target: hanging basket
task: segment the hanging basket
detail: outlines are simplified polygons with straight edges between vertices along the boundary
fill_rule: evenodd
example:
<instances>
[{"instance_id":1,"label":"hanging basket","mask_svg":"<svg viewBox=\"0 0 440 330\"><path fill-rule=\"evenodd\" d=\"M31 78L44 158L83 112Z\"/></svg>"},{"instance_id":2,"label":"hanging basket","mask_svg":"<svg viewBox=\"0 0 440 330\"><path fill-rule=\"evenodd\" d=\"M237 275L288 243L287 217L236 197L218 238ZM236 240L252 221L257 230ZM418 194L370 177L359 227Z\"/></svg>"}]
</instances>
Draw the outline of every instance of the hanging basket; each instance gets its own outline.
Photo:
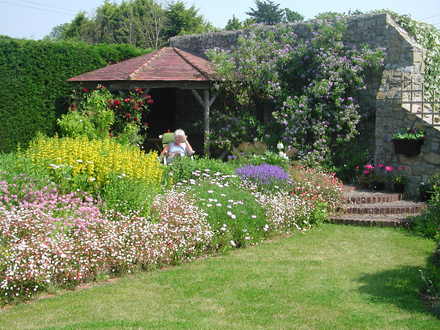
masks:
<instances>
[{"instance_id":1,"label":"hanging basket","mask_svg":"<svg viewBox=\"0 0 440 330\"><path fill-rule=\"evenodd\" d=\"M418 155L421 151L421 147L424 143L424 139L393 139L392 141L394 145L394 149L396 154L402 154L408 157L413 157Z\"/></svg>"}]
</instances>

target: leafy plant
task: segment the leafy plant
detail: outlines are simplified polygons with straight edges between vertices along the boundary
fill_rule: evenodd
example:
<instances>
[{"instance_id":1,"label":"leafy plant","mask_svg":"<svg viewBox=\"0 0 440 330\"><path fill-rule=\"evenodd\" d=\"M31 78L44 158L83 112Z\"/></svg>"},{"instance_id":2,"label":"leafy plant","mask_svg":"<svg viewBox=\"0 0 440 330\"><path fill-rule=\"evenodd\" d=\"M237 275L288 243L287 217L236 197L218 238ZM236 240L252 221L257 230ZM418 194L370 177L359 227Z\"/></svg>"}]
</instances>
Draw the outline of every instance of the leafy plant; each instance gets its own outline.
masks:
<instances>
[{"instance_id":1,"label":"leafy plant","mask_svg":"<svg viewBox=\"0 0 440 330\"><path fill-rule=\"evenodd\" d=\"M423 129L409 128L408 129L404 129L399 131L394 134L393 133L392 139L395 140L416 140L423 139L425 136L425 132Z\"/></svg>"}]
</instances>

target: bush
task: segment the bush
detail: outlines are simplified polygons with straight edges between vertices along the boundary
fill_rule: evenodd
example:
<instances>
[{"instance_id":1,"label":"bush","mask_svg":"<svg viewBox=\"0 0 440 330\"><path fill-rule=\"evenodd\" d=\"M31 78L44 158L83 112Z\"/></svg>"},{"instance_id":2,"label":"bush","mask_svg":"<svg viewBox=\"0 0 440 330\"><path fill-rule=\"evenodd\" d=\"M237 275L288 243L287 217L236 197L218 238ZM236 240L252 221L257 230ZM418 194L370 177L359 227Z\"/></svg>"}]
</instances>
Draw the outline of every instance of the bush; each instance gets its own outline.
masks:
<instances>
[{"instance_id":1,"label":"bush","mask_svg":"<svg viewBox=\"0 0 440 330\"><path fill-rule=\"evenodd\" d=\"M33 139L38 131L48 135L53 135L56 130L56 119L63 113L67 111L68 104L67 100L71 90L71 85L65 80L79 74L103 67L109 64L121 61L148 52L128 45L98 45L92 46L84 43L19 40L8 38L0 38L0 97L2 101L0 105L0 114L3 120L0 132L0 151L11 151L19 145L26 146L29 141Z\"/></svg>"},{"instance_id":2,"label":"bush","mask_svg":"<svg viewBox=\"0 0 440 330\"><path fill-rule=\"evenodd\" d=\"M431 308L433 313L440 319L440 240L432 256L429 257L426 269L422 274L422 278L424 281L423 293L427 295L431 302Z\"/></svg>"},{"instance_id":3,"label":"bush","mask_svg":"<svg viewBox=\"0 0 440 330\"><path fill-rule=\"evenodd\" d=\"M292 186L292 194L309 201L321 203L325 203L330 211L334 211L343 205L343 197L342 182L336 177L334 173L327 173L319 169L312 168L296 165L289 168L289 173L293 181Z\"/></svg>"},{"instance_id":4,"label":"bush","mask_svg":"<svg viewBox=\"0 0 440 330\"><path fill-rule=\"evenodd\" d=\"M166 172L165 176L171 183L171 181L175 183L197 178L198 176L193 173L196 171L201 171L206 170L213 173L218 172L222 174L233 174L235 168L230 164L226 163L219 160L208 158L202 158L194 157L194 159L187 157L183 157L179 158L176 158L171 165L166 167Z\"/></svg>"},{"instance_id":5,"label":"bush","mask_svg":"<svg viewBox=\"0 0 440 330\"><path fill-rule=\"evenodd\" d=\"M137 147L123 146L111 139L99 140L90 140L86 137L76 138L50 138L40 137L32 142L25 154L37 163L51 167L52 178L61 184L70 185L70 189L80 189L93 192L99 191L110 179L111 174L138 180L152 187L157 187L161 184L163 168L158 161L156 153L146 154Z\"/></svg>"},{"instance_id":6,"label":"bush","mask_svg":"<svg viewBox=\"0 0 440 330\"><path fill-rule=\"evenodd\" d=\"M115 175L111 175L105 186L104 186L99 195L103 200L105 209L126 215L138 215L144 217L150 216L150 210L154 199L160 191L160 187L156 186L152 186L141 181L125 177Z\"/></svg>"},{"instance_id":7,"label":"bush","mask_svg":"<svg viewBox=\"0 0 440 330\"><path fill-rule=\"evenodd\" d=\"M414 232L426 238L440 240L440 182L432 186L432 195L428 203L428 208L424 211L422 215L415 217L411 223L411 227Z\"/></svg>"}]
</instances>

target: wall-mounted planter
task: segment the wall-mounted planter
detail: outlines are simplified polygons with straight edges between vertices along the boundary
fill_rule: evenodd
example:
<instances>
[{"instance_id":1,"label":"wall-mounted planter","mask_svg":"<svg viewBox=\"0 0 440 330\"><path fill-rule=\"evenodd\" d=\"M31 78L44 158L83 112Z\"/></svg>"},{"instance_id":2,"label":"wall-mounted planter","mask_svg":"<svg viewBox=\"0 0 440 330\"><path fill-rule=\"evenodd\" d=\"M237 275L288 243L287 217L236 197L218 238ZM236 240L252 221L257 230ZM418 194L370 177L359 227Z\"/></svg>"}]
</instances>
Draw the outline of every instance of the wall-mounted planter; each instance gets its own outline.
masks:
<instances>
[{"instance_id":1,"label":"wall-mounted planter","mask_svg":"<svg viewBox=\"0 0 440 330\"><path fill-rule=\"evenodd\" d=\"M417 156L419 153L420 155L421 147L424 143L424 139L393 139L392 141L394 145L394 149L396 154L402 154L408 157L412 157Z\"/></svg>"}]
</instances>

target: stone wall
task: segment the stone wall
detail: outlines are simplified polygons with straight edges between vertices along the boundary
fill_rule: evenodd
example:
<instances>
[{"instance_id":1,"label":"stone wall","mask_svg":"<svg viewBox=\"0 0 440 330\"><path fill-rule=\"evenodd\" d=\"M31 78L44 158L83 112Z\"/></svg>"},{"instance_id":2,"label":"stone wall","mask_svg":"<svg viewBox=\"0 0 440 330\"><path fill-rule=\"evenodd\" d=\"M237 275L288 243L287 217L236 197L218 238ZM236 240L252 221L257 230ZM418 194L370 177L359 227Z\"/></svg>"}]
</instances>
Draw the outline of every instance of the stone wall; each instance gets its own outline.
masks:
<instances>
[{"instance_id":1,"label":"stone wall","mask_svg":"<svg viewBox=\"0 0 440 330\"><path fill-rule=\"evenodd\" d=\"M404 165L408 167L410 195L416 195L419 183L427 180L428 176L440 171L440 132L402 106L402 92L403 79L409 75L421 85L423 81L424 61L424 51L404 30L399 27L389 15L384 14L364 15L349 18L347 22L348 28L344 36L344 43L359 47L365 44L375 48L382 48L385 54L383 72L377 76L371 77L367 83L367 88L360 101L361 110L367 120L363 124L364 130L361 134L364 141L368 142L371 159L377 162L383 162L396 166ZM247 31L229 31L224 32L176 37L170 39L171 46L177 47L204 57L208 49L219 48L230 50L235 46L240 35L244 35ZM426 141L423 146L421 155L411 158L395 154L391 140L391 137L398 129L409 127L414 123L420 127L425 127L427 132ZM309 31L308 24L319 24L323 21L316 20L290 25L293 31L301 38L309 38Z\"/></svg>"}]
</instances>

